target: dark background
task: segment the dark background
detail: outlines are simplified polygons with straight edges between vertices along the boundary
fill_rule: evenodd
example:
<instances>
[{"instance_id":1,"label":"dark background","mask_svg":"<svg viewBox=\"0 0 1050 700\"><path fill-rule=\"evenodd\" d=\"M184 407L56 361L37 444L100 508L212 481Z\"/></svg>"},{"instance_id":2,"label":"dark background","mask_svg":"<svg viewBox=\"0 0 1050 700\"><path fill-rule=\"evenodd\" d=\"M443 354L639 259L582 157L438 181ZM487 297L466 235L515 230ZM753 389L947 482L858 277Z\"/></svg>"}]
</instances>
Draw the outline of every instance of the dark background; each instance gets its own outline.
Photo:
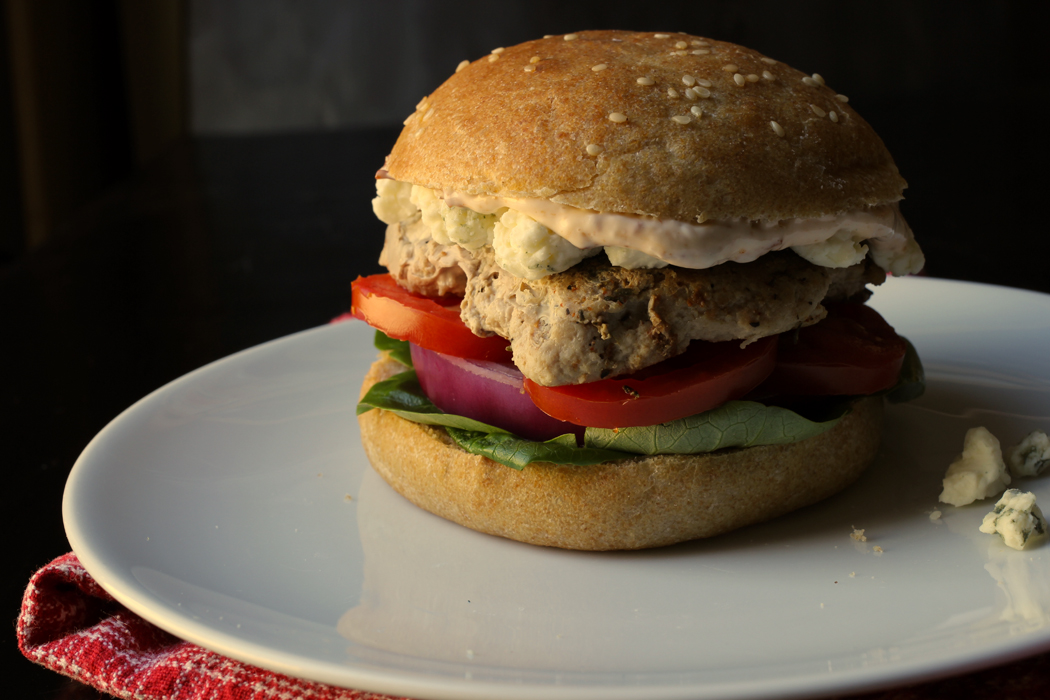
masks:
<instances>
[{"instance_id":1,"label":"dark background","mask_svg":"<svg viewBox=\"0 0 1050 700\"><path fill-rule=\"evenodd\" d=\"M181 374L240 349L324 322L349 307L349 280L375 270L382 226L371 214L372 176L397 134L400 120L461 61L541 35L593 28L682 31L745 44L805 71L821 73L880 132L910 185L902 209L928 256L928 274L1050 291L1050 236L1043 211L1048 182L1050 74L1045 56L1049 24L1042 2L692 2L688 3L422 2L347 3L315 2L7 0L0 18L0 426L15 497L6 515L10 558L0 601L11 624L0 645L19 697L90 697L92 693L20 658L12 628L25 582L36 568L69 549L61 525L61 491L70 467L91 437L130 403ZM992 697L996 677L979 676L963 697ZM960 697L941 686L911 697Z\"/></svg>"}]
</instances>

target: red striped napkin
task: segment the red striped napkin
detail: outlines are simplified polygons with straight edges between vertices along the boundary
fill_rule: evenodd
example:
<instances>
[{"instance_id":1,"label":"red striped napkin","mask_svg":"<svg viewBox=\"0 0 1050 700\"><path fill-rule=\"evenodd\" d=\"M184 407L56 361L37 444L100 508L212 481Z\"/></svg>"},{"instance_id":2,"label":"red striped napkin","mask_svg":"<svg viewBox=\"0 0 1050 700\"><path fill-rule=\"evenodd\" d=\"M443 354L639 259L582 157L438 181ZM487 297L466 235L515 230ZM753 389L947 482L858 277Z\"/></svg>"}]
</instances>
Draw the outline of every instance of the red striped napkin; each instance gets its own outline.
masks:
<instances>
[{"instance_id":1,"label":"red striped napkin","mask_svg":"<svg viewBox=\"0 0 1050 700\"><path fill-rule=\"evenodd\" d=\"M115 697L142 700L288 700L295 697L307 700L391 700L389 696L329 686L268 671L220 655L170 635L124 608L99 586L72 552L52 561L33 576L24 596L17 624L18 647L28 659Z\"/></svg>"}]
</instances>

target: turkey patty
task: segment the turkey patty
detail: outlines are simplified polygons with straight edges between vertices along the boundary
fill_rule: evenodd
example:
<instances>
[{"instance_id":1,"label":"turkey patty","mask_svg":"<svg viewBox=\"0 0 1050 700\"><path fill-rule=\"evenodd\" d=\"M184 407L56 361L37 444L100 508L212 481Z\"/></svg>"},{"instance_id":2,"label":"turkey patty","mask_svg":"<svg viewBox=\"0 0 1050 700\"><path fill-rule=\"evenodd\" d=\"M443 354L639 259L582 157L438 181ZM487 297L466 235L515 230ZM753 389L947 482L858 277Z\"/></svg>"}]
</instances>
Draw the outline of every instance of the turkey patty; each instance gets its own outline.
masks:
<instances>
[{"instance_id":1,"label":"turkey patty","mask_svg":"<svg viewBox=\"0 0 1050 700\"><path fill-rule=\"evenodd\" d=\"M748 342L817 322L824 316L823 300L867 299L866 284L882 284L886 274L869 260L849 268L829 268L811 264L790 250L769 253L750 263L729 262L702 270L681 268L629 269L612 266L603 254L587 259L566 271L530 281L510 274L497 265L490 246L474 252L435 243L415 222L390 225L381 261L403 287L422 294L463 294L460 317L478 336L497 335L509 339L516 366L532 381L549 386L582 383L633 372L683 352L691 340Z\"/></svg>"}]
</instances>

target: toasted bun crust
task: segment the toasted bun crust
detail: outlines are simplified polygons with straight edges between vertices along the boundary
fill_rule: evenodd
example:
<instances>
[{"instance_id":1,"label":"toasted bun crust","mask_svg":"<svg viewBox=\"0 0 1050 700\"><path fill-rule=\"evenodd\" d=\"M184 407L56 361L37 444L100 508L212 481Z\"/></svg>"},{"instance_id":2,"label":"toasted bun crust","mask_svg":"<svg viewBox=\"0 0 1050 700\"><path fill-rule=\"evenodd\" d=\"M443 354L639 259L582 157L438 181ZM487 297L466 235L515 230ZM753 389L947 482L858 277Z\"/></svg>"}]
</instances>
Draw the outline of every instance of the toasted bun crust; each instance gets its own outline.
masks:
<instances>
[{"instance_id":1,"label":"toasted bun crust","mask_svg":"<svg viewBox=\"0 0 1050 700\"><path fill-rule=\"evenodd\" d=\"M452 190L477 195L541 198L583 209L684 221L744 219L769 221L817 217L900 200L906 185L883 143L868 124L830 88L783 63L763 61L761 53L733 44L676 33L661 35L615 31L590 31L528 42L475 61L450 77L411 114L385 165L390 177L439 190ZM709 98L686 96L689 80L708 81ZM627 117L626 122L611 121L614 112ZM588 152L589 144L603 149L595 155ZM783 137L774 130L773 120L783 129ZM699 119L690 108L703 109Z\"/></svg>"},{"instance_id":2,"label":"toasted bun crust","mask_svg":"<svg viewBox=\"0 0 1050 700\"><path fill-rule=\"evenodd\" d=\"M775 517L826 498L851 484L874 459L881 435L882 398L871 398L862 401L836 427L814 438L788 445L756 447L695 456L664 455L635 458L588 467L565 467L543 463L530 465L520 472L460 449L443 429L417 424L380 409L359 415L363 446L375 470L401 495L427 511L475 530L533 544L580 550L644 549L712 536ZM361 392L404 368L385 356L372 366Z\"/></svg>"}]
</instances>

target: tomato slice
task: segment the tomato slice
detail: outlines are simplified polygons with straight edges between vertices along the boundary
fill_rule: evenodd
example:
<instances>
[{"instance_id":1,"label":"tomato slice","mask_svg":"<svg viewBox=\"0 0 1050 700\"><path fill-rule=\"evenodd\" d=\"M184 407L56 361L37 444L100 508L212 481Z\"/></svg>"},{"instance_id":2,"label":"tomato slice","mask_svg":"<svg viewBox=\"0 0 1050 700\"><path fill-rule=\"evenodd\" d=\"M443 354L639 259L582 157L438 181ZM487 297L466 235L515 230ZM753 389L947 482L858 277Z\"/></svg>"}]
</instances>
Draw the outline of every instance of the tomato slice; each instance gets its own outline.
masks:
<instances>
[{"instance_id":1,"label":"tomato slice","mask_svg":"<svg viewBox=\"0 0 1050 700\"><path fill-rule=\"evenodd\" d=\"M410 341L421 347L438 352L463 358L502 362L510 362L509 341L497 336L484 338L475 335L461 320L458 299L448 305L448 299L436 299L413 294L400 287L388 273L358 278L352 283L352 297L351 314L393 338Z\"/></svg>"},{"instance_id":2,"label":"tomato slice","mask_svg":"<svg viewBox=\"0 0 1050 700\"><path fill-rule=\"evenodd\" d=\"M906 352L906 343L874 309L859 303L826 304L828 315L819 323L800 329L797 334L789 332L780 336L777 364L769 379L757 390L766 395L867 395L890 388L897 382Z\"/></svg>"},{"instance_id":3,"label":"tomato slice","mask_svg":"<svg viewBox=\"0 0 1050 700\"><path fill-rule=\"evenodd\" d=\"M659 424L703 412L745 395L761 383L772 372L776 359L777 340L775 336L758 340L742 349L738 341L715 343L693 341L685 353L631 375L576 385L545 387L525 379L526 390L539 408L556 419L598 428L616 428Z\"/></svg>"}]
</instances>

